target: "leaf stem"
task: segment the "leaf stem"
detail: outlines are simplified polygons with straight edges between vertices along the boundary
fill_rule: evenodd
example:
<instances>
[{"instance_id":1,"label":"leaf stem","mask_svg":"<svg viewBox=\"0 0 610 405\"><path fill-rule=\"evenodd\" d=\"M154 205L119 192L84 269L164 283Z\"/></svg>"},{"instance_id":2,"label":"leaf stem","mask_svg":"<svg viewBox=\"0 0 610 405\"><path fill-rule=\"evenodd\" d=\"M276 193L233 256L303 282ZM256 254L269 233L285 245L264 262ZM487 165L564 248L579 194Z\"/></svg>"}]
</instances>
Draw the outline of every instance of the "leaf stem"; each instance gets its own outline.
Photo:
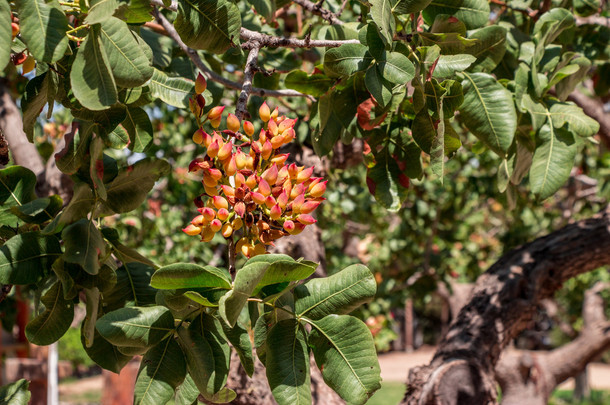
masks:
<instances>
[{"instance_id":1,"label":"leaf stem","mask_svg":"<svg viewBox=\"0 0 610 405\"><path fill-rule=\"evenodd\" d=\"M84 24L77 27L75 27L67 31L66 30L66 34L70 34L78 31L84 28L89 28L89 24Z\"/></svg>"},{"instance_id":2,"label":"leaf stem","mask_svg":"<svg viewBox=\"0 0 610 405\"><path fill-rule=\"evenodd\" d=\"M301 318L297 316L294 312L288 310L282 307L278 307L271 303L258 298L248 298L248 301L261 303L275 309L281 310L291 315L297 319L304 319L306 318Z\"/></svg>"}]
</instances>

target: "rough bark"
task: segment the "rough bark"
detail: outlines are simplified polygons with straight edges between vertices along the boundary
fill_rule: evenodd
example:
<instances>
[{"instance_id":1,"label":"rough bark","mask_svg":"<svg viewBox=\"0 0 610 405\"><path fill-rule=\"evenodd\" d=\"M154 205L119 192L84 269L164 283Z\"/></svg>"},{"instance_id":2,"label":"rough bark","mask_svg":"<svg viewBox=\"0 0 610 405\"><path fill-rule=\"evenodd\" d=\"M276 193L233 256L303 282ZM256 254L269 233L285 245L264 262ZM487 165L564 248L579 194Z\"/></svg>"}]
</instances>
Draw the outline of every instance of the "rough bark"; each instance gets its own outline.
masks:
<instances>
[{"instance_id":1,"label":"rough bark","mask_svg":"<svg viewBox=\"0 0 610 405\"><path fill-rule=\"evenodd\" d=\"M509 351L503 354L496 368L496 377L502 389L503 395L502 405L542 405L546 404L553 390L561 383L567 379L576 376L586 369L586 365L602 353L610 348L610 324L604 316L604 302L598 293L609 286L599 283L586 292L583 308L584 329L580 335L570 343L551 351Z\"/></svg>"},{"instance_id":2,"label":"rough bark","mask_svg":"<svg viewBox=\"0 0 610 405\"><path fill-rule=\"evenodd\" d=\"M541 300L551 297L568 279L610 263L610 206L590 219L573 223L559 230L513 250L504 256L479 278L474 288L470 302L462 309L450 328L429 365L412 369L409 374L408 389L402 404L494 404L497 396L494 370L503 349L517 334L527 326Z\"/></svg>"}]
</instances>

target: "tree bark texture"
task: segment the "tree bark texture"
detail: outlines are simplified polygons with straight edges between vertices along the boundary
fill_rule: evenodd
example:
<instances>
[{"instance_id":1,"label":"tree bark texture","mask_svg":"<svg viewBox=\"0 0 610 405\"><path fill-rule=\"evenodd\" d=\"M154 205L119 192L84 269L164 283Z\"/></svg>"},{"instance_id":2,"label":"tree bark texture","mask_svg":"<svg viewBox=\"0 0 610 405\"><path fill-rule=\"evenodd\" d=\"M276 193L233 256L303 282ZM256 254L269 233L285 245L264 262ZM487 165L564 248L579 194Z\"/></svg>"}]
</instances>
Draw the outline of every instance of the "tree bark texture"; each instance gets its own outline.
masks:
<instances>
[{"instance_id":1,"label":"tree bark texture","mask_svg":"<svg viewBox=\"0 0 610 405\"><path fill-rule=\"evenodd\" d=\"M504 347L522 330L527 326L541 300L551 297L568 279L610 263L610 206L603 211L591 218L571 224L559 230L509 252L493 265L478 279L469 302L454 320L429 365L415 368L410 371L407 391L401 403L411 405L492 404L496 403L495 367Z\"/></svg>"},{"instance_id":2,"label":"tree bark texture","mask_svg":"<svg viewBox=\"0 0 610 405\"><path fill-rule=\"evenodd\" d=\"M580 335L570 343L551 351L509 351L504 353L496 367L496 377L502 389L503 396L502 405L542 405L547 404L549 398L554 389L561 383L571 377L575 377L584 371L588 363L610 348L610 324L604 314L604 303L599 293L609 286L599 283L586 292L583 307L584 328Z\"/></svg>"}]
</instances>

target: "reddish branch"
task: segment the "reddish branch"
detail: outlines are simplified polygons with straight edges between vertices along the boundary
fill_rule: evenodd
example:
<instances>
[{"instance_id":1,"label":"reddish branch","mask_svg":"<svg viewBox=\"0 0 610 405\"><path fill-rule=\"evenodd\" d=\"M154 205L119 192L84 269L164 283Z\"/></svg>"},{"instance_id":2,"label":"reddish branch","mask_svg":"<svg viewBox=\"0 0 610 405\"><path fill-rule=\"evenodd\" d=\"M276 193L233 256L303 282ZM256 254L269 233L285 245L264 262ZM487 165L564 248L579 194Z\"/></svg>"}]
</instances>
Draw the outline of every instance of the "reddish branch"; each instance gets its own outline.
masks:
<instances>
[{"instance_id":1,"label":"reddish branch","mask_svg":"<svg viewBox=\"0 0 610 405\"><path fill-rule=\"evenodd\" d=\"M236 104L236 111L235 115L242 121L247 115L247 103L249 96L252 91L252 85L253 77L258 68L257 62L260 46L257 42L253 42L249 51L244 71L244 79L241 91Z\"/></svg>"},{"instance_id":2,"label":"reddish branch","mask_svg":"<svg viewBox=\"0 0 610 405\"><path fill-rule=\"evenodd\" d=\"M293 2L299 5L311 13L319 16L330 23L332 25L342 25L343 23L338 17L337 15L328 10L322 7L323 0L322 2L314 3L308 0L293 0Z\"/></svg>"},{"instance_id":3,"label":"reddish branch","mask_svg":"<svg viewBox=\"0 0 610 405\"><path fill-rule=\"evenodd\" d=\"M478 279L470 301L453 321L447 334L429 365L411 370L408 383L409 387L404 399L403 404L452 404L456 403L483 404L496 403L495 366L504 347L521 331L527 326L541 301L552 296L566 280L610 263L610 206L603 211L589 219L577 222L514 250L505 255Z\"/></svg>"},{"instance_id":4,"label":"reddish branch","mask_svg":"<svg viewBox=\"0 0 610 405\"><path fill-rule=\"evenodd\" d=\"M248 41L255 41L263 47L270 47L275 48L279 47L296 48L301 48L324 47L329 48L338 47L345 44L359 44L359 40L312 40L308 37L301 39L273 36L249 30L242 27L240 33L241 39ZM245 44L241 46L244 47Z\"/></svg>"}]
</instances>

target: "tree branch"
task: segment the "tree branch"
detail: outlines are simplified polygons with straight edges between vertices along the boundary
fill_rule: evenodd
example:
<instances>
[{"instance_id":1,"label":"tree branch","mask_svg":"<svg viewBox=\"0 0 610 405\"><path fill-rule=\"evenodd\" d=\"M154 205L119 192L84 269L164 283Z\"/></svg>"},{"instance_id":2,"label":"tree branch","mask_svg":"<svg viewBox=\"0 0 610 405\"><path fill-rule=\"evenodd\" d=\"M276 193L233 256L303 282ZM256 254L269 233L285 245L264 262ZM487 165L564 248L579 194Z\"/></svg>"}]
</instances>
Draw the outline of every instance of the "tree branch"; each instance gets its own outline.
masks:
<instances>
[{"instance_id":1,"label":"tree branch","mask_svg":"<svg viewBox=\"0 0 610 405\"><path fill-rule=\"evenodd\" d=\"M317 15L327 21L332 25L342 25L343 23L338 17L337 15L326 9L322 8L320 3L314 3L308 0L293 0L293 2L299 5L313 14Z\"/></svg>"},{"instance_id":2,"label":"tree branch","mask_svg":"<svg viewBox=\"0 0 610 405\"><path fill-rule=\"evenodd\" d=\"M473 291L471 301L459 312L429 365L411 370L409 377L409 390L403 400L404 404L441 404L443 398L461 398L463 403L484 404L495 402L496 388L494 369L503 348L528 324L541 300L551 297L568 279L610 263L610 206L590 219L574 223L535 241L513 250L504 256L479 278Z\"/></svg>"},{"instance_id":3,"label":"tree branch","mask_svg":"<svg viewBox=\"0 0 610 405\"><path fill-rule=\"evenodd\" d=\"M225 78L207 67L194 49L189 48L182 40L172 24L154 7L153 15L156 19L164 28L167 32L168 36L174 40L193 62L202 73L207 80L211 80L217 82L230 89L239 90L243 89L243 83L235 82ZM264 97L306 97L310 99L315 100L312 96L293 90L288 89L284 90L272 90L252 87L251 93Z\"/></svg>"},{"instance_id":4,"label":"tree branch","mask_svg":"<svg viewBox=\"0 0 610 405\"><path fill-rule=\"evenodd\" d=\"M251 42L251 47L249 51L244 71L244 79L241 92L238 98L236 105L235 114L240 121L244 119L247 115L247 103L249 96L252 91L252 83L255 72L259 69L257 64L258 56L260 49L260 44L257 42Z\"/></svg>"},{"instance_id":5,"label":"tree branch","mask_svg":"<svg viewBox=\"0 0 610 405\"><path fill-rule=\"evenodd\" d=\"M301 48L324 47L328 48L337 47L346 44L357 44L361 43L357 39L351 40L312 40L307 37L303 39L280 37L273 36L249 30L242 27L240 34L241 39L248 41L256 41L261 47L270 47L275 48L280 47ZM241 46L244 47L248 47L247 42Z\"/></svg>"}]
</instances>

